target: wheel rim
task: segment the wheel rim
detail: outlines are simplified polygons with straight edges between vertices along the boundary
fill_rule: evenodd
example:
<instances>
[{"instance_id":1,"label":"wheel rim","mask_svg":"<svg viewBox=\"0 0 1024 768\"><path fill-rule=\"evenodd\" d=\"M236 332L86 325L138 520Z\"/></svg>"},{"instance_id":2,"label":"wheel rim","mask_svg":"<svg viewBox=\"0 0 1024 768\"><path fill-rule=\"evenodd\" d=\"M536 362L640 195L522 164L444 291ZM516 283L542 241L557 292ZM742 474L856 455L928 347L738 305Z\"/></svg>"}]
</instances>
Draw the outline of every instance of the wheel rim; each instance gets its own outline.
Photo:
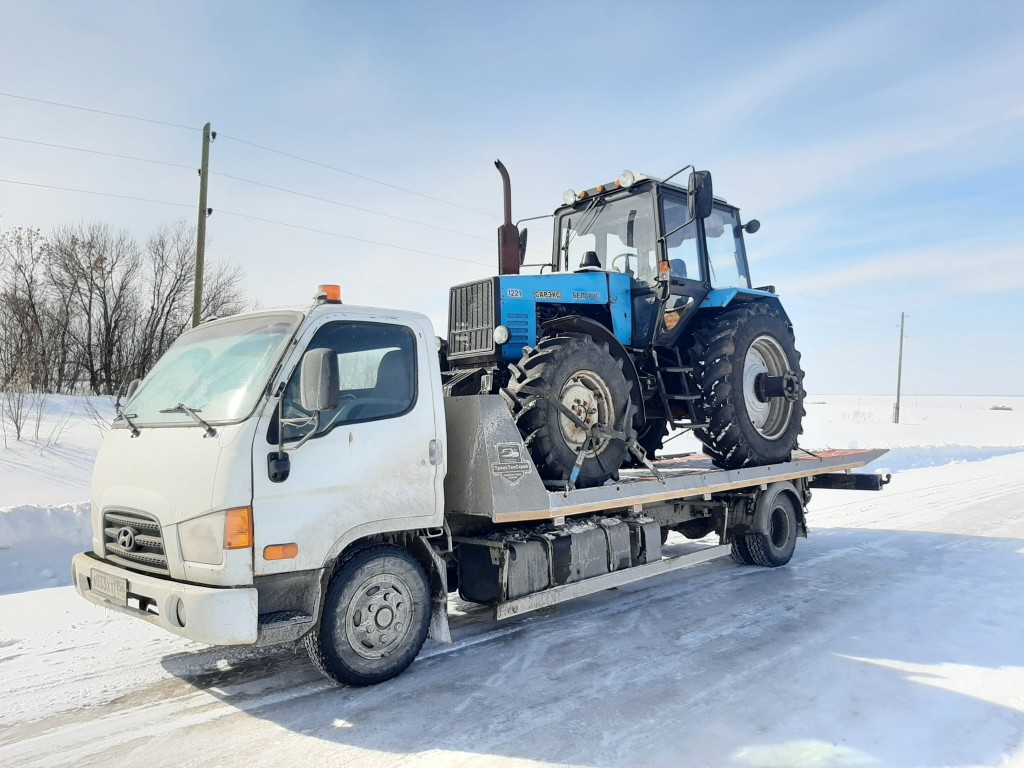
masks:
<instances>
[{"instance_id":1,"label":"wheel rim","mask_svg":"<svg viewBox=\"0 0 1024 768\"><path fill-rule=\"evenodd\" d=\"M743 380L743 394L746 411L751 423L759 434L766 439L776 439L788 428L795 403L784 398L772 398L765 402L760 400L756 393L756 380L758 375L763 374L775 377L785 375L789 370L788 358L780 343L773 337L765 335L755 339L748 349L744 359Z\"/></svg>"},{"instance_id":2,"label":"wheel rim","mask_svg":"<svg viewBox=\"0 0 1024 768\"><path fill-rule=\"evenodd\" d=\"M769 533L772 543L776 549L782 549L786 544L789 538L789 519L785 509L780 506L774 508L771 515Z\"/></svg>"},{"instance_id":3,"label":"wheel rim","mask_svg":"<svg viewBox=\"0 0 1024 768\"><path fill-rule=\"evenodd\" d=\"M410 632L412 603L409 597L411 593L406 583L395 574L380 574L366 579L358 588L346 611L345 620L346 633L350 645L355 652L364 658L374 660L388 656L403 645Z\"/></svg>"},{"instance_id":4,"label":"wheel rim","mask_svg":"<svg viewBox=\"0 0 1024 768\"><path fill-rule=\"evenodd\" d=\"M611 423L611 409L612 399L610 391L602 378L592 371L584 370L571 375L562 388L559 398L562 405L576 415L589 428L599 424L607 426ZM585 444L587 437L587 431L559 412L559 424L562 435L567 445L574 451L579 451ZM609 442L608 437L598 437L585 453L588 458L599 454Z\"/></svg>"}]
</instances>

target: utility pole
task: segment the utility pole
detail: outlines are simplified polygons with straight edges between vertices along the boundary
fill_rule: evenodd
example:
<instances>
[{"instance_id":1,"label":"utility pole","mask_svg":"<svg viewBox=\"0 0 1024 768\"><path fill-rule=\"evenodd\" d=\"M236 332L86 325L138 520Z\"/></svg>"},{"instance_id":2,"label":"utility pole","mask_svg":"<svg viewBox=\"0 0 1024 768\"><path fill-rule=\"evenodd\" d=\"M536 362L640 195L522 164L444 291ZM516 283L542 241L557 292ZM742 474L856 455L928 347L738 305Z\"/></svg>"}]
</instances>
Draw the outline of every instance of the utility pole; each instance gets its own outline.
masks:
<instances>
[{"instance_id":1,"label":"utility pole","mask_svg":"<svg viewBox=\"0 0 1024 768\"><path fill-rule=\"evenodd\" d=\"M206 233L206 220L209 214L207 206L207 188L209 160L209 150L211 138L217 135L211 132L211 125L208 121L203 128L202 158L199 172L200 178L200 189L198 219L196 252L194 296L192 326L196 327L200 322L202 299L204 258Z\"/></svg>"},{"instance_id":2,"label":"utility pole","mask_svg":"<svg viewBox=\"0 0 1024 768\"><path fill-rule=\"evenodd\" d=\"M901 311L900 335L897 388L896 399L893 415L893 422L898 424L900 420L901 381L902 377L903 344L904 338L905 313Z\"/></svg>"}]
</instances>

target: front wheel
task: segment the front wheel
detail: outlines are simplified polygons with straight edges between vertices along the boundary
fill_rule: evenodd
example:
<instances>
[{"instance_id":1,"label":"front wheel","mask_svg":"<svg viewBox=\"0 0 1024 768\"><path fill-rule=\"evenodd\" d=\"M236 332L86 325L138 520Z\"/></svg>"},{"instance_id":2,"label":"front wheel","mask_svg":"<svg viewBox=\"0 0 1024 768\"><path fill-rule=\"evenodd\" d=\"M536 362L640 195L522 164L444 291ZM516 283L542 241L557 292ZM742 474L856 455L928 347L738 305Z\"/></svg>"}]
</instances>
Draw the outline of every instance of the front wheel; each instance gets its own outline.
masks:
<instances>
[{"instance_id":1,"label":"front wheel","mask_svg":"<svg viewBox=\"0 0 1024 768\"><path fill-rule=\"evenodd\" d=\"M570 480L579 456L584 456L574 485L581 488L599 486L609 479L616 478L626 456L628 442L635 434L633 423L635 407L622 362L611 354L607 344L583 334L565 333L540 339L535 349L526 352L513 373L505 393L524 441L542 478L562 482ZM565 412L575 414L571 420Z\"/></svg>"},{"instance_id":2,"label":"front wheel","mask_svg":"<svg viewBox=\"0 0 1024 768\"><path fill-rule=\"evenodd\" d=\"M694 431L705 447L705 452L717 466L727 469L764 465L788 461L802 431L803 401L803 374L790 327L775 307L762 302L752 302L723 312L700 328L694 352L696 377L700 398L697 404L698 418L709 425Z\"/></svg>"},{"instance_id":3,"label":"front wheel","mask_svg":"<svg viewBox=\"0 0 1024 768\"><path fill-rule=\"evenodd\" d=\"M419 563L406 551L396 546L382 545L358 551L342 562L329 584L319 626L304 638L309 657L322 673L338 682L354 686L372 685L392 678L404 671L416 657L426 638L430 615L430 595L427 577Z\"/></svg>"}]
</instances>

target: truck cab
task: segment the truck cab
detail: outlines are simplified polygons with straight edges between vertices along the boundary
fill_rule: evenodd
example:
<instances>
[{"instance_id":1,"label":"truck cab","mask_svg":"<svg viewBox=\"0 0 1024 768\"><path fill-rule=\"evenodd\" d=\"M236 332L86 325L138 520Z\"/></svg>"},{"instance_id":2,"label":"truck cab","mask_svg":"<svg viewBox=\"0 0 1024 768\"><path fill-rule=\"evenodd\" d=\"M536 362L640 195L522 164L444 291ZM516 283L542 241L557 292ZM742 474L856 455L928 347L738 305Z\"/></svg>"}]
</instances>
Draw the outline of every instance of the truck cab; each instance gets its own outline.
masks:
<instances>
[{"instance_id":1,"label":"truck cab","mask_svg":"<svg viewBox=\"0 0 1024 768\"><path fill-rule=\"evenodd\" d=\"M296 586L322 582L325 572L352 542L392 531L421 531L443 525L444 416L435 336L428 318L417 313L364 308L321 299L310 309L270 311L208 322L181 335L138 386L102 444L95 467L92 490L92 551L74 558L74 584L85 598L138 616L180 635L212 644L268 642L300 636L313 621L320 592ZM299 363L313 350L329 350L337 363L337 403L314 413L302 406Z\"/></svg>"}]
</instances>

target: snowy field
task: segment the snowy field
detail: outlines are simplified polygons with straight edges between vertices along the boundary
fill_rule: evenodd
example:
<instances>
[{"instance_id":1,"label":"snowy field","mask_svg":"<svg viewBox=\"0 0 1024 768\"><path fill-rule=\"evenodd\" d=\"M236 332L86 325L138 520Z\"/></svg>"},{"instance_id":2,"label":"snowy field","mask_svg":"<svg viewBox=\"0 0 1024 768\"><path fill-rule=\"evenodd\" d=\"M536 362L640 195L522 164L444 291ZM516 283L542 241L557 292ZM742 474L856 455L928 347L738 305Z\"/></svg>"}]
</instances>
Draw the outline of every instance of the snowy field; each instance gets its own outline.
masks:
<instances>
[{"instance_id":1,"label":"snowy field","mask_svg":"<svg viewBox=\"0 0 1024 768\"><path fill-rule=\"evenodd\" d=\"M0 766L501 765L565 764L591 766L673 765L779 767L1024 765L1024 398L904 398L901 425L892 425L890 397L811 397L802 445L810 449L890 447L875 469L894 472L893 482L880 493L817 491L810 507L811 538L800 541L791 565L770 571L720 560L497 624L482 610L453 600L453 645L430 643L405 675L379 687L355 690L329 685L292 646L263 652L205 647L83 602L68 585L70 554L88 548L88 480L92 458L102 433L81 399L49 398L36 437L0 448ZM675 554L711 544L673 536L668 543ZM683 438L668 444L673 453L694 448Z\"/></svg>"}]
</instances>

